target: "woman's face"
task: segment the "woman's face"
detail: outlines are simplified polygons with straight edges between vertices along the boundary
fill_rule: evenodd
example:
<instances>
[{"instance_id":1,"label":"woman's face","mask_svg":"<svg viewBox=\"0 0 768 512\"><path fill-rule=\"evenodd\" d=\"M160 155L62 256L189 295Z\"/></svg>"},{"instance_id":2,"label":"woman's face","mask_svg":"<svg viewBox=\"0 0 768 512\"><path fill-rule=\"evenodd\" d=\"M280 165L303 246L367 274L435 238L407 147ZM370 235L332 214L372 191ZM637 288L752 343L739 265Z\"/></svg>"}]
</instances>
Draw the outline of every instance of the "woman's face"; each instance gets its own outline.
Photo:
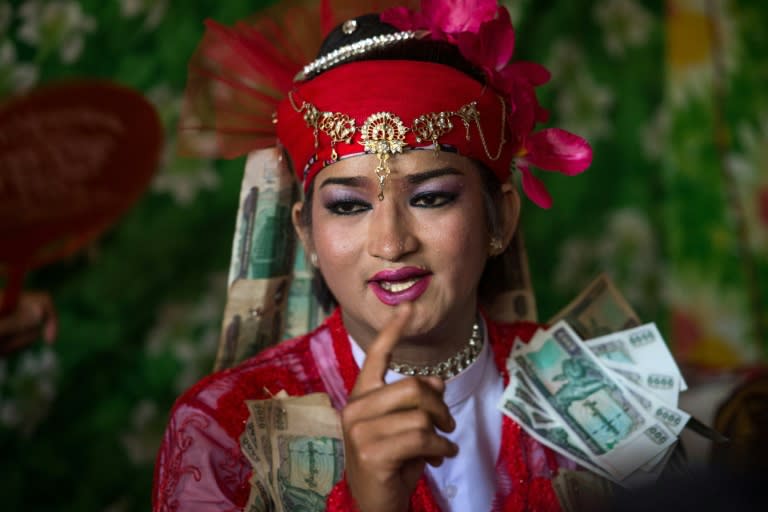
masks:
<instances>
[{"instance_id":1,"label":"woman's face","mask_svg":"<svg viewBox=\"0 0 768 512\"><path fill-rule=\"evenodd\" d=\"M391 173L385 182L383 201L378 200L379 186L374 170L378 162L376 155L366 155L344 159L325 168L315 178L311 228L301 233L308 250L316 252L318 266L327 284L342 308L345 324L353 337L361 341L379 332L389 319L395 306L404 301L412 301L415 310L406 336L445 333L475 315L478 283L489 253L490 229L486 221L482 177L471 160L451 153L420 150L397 155L388 160Z\"/></svg>"}]
</instances>

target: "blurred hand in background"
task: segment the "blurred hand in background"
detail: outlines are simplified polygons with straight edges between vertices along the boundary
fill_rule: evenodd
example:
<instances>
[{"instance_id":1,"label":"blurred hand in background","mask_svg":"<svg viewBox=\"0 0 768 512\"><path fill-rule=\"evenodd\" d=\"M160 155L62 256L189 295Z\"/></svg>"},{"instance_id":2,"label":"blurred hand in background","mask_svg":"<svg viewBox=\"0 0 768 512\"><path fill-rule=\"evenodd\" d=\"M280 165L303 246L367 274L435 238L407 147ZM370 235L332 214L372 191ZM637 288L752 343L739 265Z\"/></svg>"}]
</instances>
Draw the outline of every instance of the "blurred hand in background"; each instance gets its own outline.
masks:
<instances>
[{"instance_id":1,"label":"blurred hand in background","mask_svg":"<svg viewBox=\"0 0 768 512\"><path fill-rule=\"evenodd\" d=\"M5 357L33 343L41 337L46 343L51 344L56 340L58 328L58 321L56 311L50 295L45 292L22 292L21 296L15 309L8 314L0 316L0 357Z\"/></svg>"}]
</instances>

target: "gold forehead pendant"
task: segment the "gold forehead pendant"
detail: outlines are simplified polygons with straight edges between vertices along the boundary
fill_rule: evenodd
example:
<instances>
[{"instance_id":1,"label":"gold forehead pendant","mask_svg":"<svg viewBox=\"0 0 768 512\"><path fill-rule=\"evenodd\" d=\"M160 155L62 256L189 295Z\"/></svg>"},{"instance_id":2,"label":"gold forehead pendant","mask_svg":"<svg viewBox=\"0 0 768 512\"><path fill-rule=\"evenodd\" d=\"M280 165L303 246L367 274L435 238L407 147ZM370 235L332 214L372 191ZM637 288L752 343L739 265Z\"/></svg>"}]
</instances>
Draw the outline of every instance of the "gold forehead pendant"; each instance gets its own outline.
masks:
<instances>
[{"instance_id":1,"label":"gold forehead pendant","mask_svg":"<svg viewBox=\"0 0 768 512\"><path fill-rule=\"evenodd\" d=\"M380 187L378 198L381 202L384 198L384 183L390 172L388 161L389 157L397 153L402 153L405 145L405 138L408 128L404 125L399 117L389 112L379 112L368 116L361 129L361 140L364 146L365 150L376 155L379 161L375 171Z\"/></svg>"},{"instance_id":2,"label":"gold forehead pendant","mask_svg":"<svg viewBox=\"0 0 768 512\"><path fill-rule=\"evenodd\" d=\"M406 146L405 137L409 130L414 132L416 143L430 141L437 155L440 151L439 139L455 128L451 118L456 117L464 124L466 141L470 141L470 124L475 123L486 156L493 161L499 160L506 141L506 107L503 99L498 97L501 108L501 127L500 142L495 156L491 154L485 138L476 101L465 104L455 111L428 112L414 119L411 128L406 127L398 116L390 112L380 112L369 115L360 129L360 143L366 152L375 154L379 160L375 171L379 184L378 198L381 202L384 198L384 184L390 173L388 162L390 156L403 152ZM331 139L331 149L330 162L336 162L339 158L335 145L342 142L350 144L358 130L355 120L345 113L321 111L311 103L304 101L298 107L292 91L287 95L291 105L295 112L302 114L306 125L312 129L316 153L320 146L319 133L323 133Z\"/></svg>"}]
</instances>

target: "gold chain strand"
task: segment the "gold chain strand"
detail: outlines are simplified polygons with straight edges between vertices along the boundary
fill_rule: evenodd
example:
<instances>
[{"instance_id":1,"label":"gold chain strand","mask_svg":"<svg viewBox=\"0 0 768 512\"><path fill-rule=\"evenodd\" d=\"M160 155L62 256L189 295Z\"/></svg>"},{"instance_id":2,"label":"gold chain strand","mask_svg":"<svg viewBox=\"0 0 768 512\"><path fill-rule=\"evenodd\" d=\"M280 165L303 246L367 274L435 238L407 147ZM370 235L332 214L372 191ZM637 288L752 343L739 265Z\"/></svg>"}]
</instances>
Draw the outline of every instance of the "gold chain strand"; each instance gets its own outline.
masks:
<instances>
[{"instance_id":1,"label":"gold chain strand","mask_svg":"<svg viewBox=\"0 0 768 512\"><path fill-rule=\"evenodd\" d=\"M504 99L498 96L497 96L501 102L502 110L501 135L498 150L495 157L490 154L480 121L478 112L474 119L477 127L484 150L490 160L495 161L500 158L504 144L507 142L505 137L506 127L506 105Z\"/></svg>"},{"instance_id":2,"label":"gold chain strand","mask_svg":"<svg viewBox=\"0 0 768 512\"><path fill-rule=\"evenodd\" d=\"M472 332L466 346L457 353L441 362L434 365L414 365L406 363L400 363L390 362L389 369L401 374L409 376L436 376L446 380L460 373L471 365L477 358L482 350L483 342L479 323L475 322L472 328Z\"/></svg>"}]
</instances>

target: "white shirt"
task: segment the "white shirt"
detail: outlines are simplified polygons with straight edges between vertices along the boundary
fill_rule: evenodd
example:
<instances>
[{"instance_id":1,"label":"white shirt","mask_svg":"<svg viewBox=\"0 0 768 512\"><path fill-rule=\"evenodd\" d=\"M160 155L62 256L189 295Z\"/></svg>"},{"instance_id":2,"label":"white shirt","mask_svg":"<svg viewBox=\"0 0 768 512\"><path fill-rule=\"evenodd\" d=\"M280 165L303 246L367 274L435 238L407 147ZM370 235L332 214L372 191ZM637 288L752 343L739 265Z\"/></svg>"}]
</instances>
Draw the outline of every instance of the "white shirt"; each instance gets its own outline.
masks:
<instances>
[{"instance_id":1,"label":"white shirt","mask_svg":"<svg viewBox=\"0 0 768 512\"><path fill-rule=\"evenodd\" d=\"M495 466L500 448L502 416L496 406L503 392L503 380L495 365L484 327L484 343L481 352L473 364L460 374L447 381L444 400L456 422L457 428L449 434L439 432L460 447L457 457L444 460L443 464L437 468L427 465L426 472L441 509L447 512L470 511L490 511L495 491ZM361 368L365 358L365 351L350 337L353 357ZM390 370L385 374L385 382L393 383L406 377Z\"/></svg>"}]
</instances>

